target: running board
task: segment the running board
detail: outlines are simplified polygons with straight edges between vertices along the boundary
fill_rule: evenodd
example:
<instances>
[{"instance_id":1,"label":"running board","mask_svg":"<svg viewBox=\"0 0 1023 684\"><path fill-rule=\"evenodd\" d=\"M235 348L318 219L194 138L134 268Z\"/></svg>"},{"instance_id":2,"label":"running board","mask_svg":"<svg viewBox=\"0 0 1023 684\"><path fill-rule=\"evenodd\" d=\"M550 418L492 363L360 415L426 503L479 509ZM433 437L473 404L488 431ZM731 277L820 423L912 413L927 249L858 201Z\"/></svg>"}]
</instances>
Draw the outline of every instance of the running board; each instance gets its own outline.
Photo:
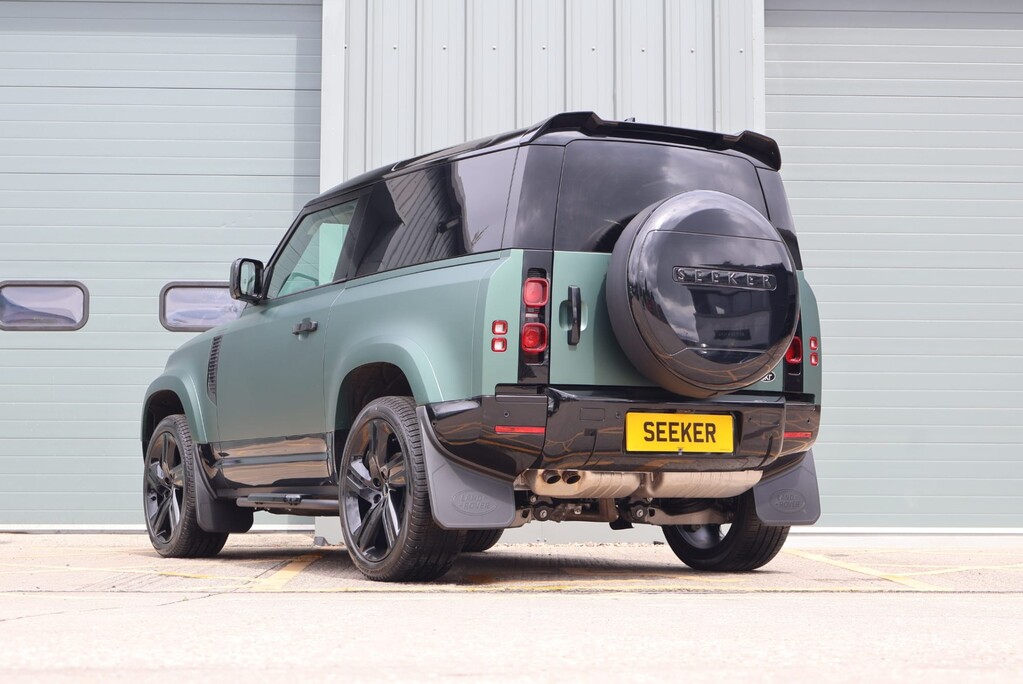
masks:
<instances>
[{"instance_id":1,"label":"running board","mask_svg":"<svg viewBox=\"0 0 1023 684\"><path fill-rule=\"evenodd\" d=\"M253 508L289 514L307 515L330 514L337 515L339 511L339 505L336 499L311 498L301 494L254 494L236 500L238 507Z\"/></svg>"}]
</instances>

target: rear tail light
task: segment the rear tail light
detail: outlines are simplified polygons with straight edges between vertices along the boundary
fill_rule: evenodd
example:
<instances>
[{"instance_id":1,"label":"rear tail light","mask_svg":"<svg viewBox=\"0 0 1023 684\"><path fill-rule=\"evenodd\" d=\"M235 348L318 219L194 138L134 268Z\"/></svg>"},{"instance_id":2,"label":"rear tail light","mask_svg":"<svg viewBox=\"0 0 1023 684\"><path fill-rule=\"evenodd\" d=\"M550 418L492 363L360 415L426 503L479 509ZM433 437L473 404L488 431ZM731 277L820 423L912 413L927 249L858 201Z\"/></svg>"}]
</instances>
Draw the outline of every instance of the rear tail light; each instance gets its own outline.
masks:
<instances>
[{"instance_id":1,"label":"rear tail light","mask_svg":"<svg viewBox=\"0 0 1023 684\"><path fill-rule=\"evenodd\" d=\"M548 316L548 306L550 302L550 282L545 271L541 269L529 269L522 287L522 318L520 336L521 361L527 365L541 365L545 363L549 343Z\"/></svg>"},{"instance_id":2,"label":"rear tail light","mask_svg":"<svg viewBox=\"0 0 1023 684\"><path fill-rule=\"evenodd\" d=\"M524 324L521 334L521 346L522 350L530 354L541 354L547 349L548 343L548 330L546 324L533 322Z\"/></svg>"},{"instance_id":3,"label":"rear tail light","mask_svg":"<svg viewBox=\"0 0 1023 684\"><path fill-rule=\"evenodd\" d=\"M491 348L493 352L503 352L507 351L507 339L503 337L496 337L492 339Z\"/></svg>"},{"instance_id":4,"label":"rear tail light","mask_svg":"<svg viewBox=\"0 0 1023 684\"><path fill-rule=\"evenodd\" d=\"M786 352L785 357L786 362L791 365L796 365L802 363L803 351L802 339L796 335L792 340Z\"/></svg>"},{"instance_id":5,"label":"rear tail light","mask_svg":"<svg viewBox=\"0 0 1023 684\"><path fill-rule=\"evenodd\" d=\"M527 278L524 283L522 292L523 302L527 307L538 308L545 306L549 302L550 288L549 283L546 278Z\"/></svg>"}]
</instances>

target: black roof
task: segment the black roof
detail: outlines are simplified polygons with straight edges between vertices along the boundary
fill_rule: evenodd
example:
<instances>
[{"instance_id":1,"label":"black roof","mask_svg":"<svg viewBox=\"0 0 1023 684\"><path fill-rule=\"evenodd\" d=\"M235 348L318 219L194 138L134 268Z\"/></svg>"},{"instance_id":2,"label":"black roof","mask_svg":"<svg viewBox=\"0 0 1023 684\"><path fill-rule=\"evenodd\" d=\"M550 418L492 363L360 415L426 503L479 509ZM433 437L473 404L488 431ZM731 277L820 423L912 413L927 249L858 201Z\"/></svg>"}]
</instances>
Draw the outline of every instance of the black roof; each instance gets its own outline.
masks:
<instances>
[{"instance_id":1,"label":"black roof","mask_svg":"<svg viewBox=\"0 0 1023 684\"><path fill-rule=\"evenodd\" d=\"M529 128L520 129L464 143L408 159L364 173L328 190L310 203L318 203L385 178L397 172L449 161L479 153L484 150L489 152L542 141L545 144L565 144L581 137L595 137L654 141L698 147L710 150L738 152L771 169L779 170L782 164L778 144L770 137L749 130L733 135L626 121L607 121L592 112L567 112L555 115Z\"/></svg>"}]
</instances>

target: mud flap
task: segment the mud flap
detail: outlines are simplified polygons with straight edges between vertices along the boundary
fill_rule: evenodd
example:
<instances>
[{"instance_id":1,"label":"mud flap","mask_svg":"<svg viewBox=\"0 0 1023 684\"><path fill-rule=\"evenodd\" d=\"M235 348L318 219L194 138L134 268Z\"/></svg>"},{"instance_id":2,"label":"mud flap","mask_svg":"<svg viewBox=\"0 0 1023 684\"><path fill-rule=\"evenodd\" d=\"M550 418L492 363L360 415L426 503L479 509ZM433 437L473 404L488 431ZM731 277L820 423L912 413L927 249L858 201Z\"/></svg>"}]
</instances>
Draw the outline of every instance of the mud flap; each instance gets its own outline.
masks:
<instances>
[{"instance_id":1,"label":"mud flap","mask_svg":"<svg viewBox=\"0 0 1023 684\"><path fill-rule=\"evenodd\" d=\"M812 525L819 519L821 511L818 485L812 450L809 450L797 465L760 481L753 490L758 518L766 525L779 526Z\"/></svg>"},{"instance_id":2,"label":"mud flap","mask_svg":"<svg viewBox=\"0 0 1023 684\"><path fill-rule=\"evenodd\" d=\"M243 533L248 531L253 523L253 510L241 508L232 500L218 500L208 483L203 466L197 463L193 467L195 486L196 516L199 527L206 532L217 533Z\"/></svg>"},{"instance_id":3,"label":"mud flap","mask_svg":"<svg viewBox=\"0 0 1023 684\"><path fill-rule=\"evenodd\" d=\"M419 406L417 413L421 428L423 453L426 467L432 513L437 524L444 529L492 529L509 527L514 520L515 510L513 482L500 479L466 468L447 455L438 444L425 408Z\"/></svg>"}]
</instances>

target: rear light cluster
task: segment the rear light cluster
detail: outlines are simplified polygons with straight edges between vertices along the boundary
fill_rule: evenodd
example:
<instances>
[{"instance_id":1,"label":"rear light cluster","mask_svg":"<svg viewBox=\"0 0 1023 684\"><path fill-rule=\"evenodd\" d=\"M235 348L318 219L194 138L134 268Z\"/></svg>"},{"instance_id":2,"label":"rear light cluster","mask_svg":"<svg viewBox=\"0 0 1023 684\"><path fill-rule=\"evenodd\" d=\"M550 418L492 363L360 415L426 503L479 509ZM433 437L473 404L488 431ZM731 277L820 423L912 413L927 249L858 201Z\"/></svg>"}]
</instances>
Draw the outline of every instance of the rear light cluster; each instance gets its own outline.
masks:
<instances>
[{"instance_id":1,"label":"rear light cluster","mask_svg":"<svg viewBox=\"0 0 1023 684\"><path fill-rule=\"evenodd\" d=\"M800 337L796 336L792 340L785 354L785 360L788 365L798 365L802 363L803 359L803 343ZM818 366L820 362L819 347L819 341L817 337L809 337L807 345L810 351L809 358L809 362L811 366Z\"/></svg>"},{"instance_id":2,"label":"rear light cluster","mask_svg":"<svg viewBox=\"0 0 1023 684\"><path fill-rule=\"evenodd\" d=\"M544 277L529 277L524 281L522 291L522 303L524 312L520 335L520 346L526 363L537 364L542 363L549 344L549 332L546 323L546 308L550 301L550 282ZM491 330L491 351L501 353L509 350L508 340L509 326L507 320L493 320Z\"/></svg>"},{"instance_id":3,"label":"rear light cluster","mask_svg":"<svg viewBox=\"0 0 1023 684\"><path fill-rule=\"evenodd\" d=\"M520 347L523 353L523 361L528 364L542 364L549 342L549 332L546 323L546 308L550 301L550 284L546 277L529 277L523 282L522 293L522 304L524 309L523 322L520 337Z\"/></svg>"}]
</instances>

